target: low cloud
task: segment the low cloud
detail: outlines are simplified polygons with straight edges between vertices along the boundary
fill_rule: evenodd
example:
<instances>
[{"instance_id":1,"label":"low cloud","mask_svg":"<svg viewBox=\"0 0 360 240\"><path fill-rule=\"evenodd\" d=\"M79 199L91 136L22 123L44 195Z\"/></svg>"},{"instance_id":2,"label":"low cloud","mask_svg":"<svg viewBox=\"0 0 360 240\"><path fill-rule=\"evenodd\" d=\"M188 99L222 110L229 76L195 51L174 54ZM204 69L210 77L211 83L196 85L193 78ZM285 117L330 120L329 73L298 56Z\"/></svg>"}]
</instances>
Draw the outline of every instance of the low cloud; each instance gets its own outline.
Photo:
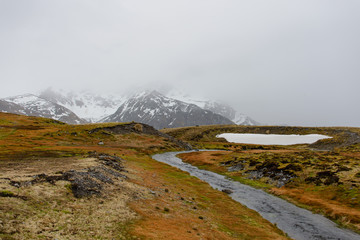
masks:
<instances>
[{"instance_id":1,"label":"low cloud","mask_svg":"<svg viewBox=\"0 0 360 240\"><path fill-rule=\"evenodd\" d=\"M0 1L0 77L2 84L0 91L1 97L44 89L50 86L77 90L86 89L97 91L122 91L135 86L165 88L172 85L192 93L221 100L229 103L239 110L261 122L270 124L309 125L315 126L330 125L360 126L358 109L360 82L360 54L359 1L311 0L294 1L280 0L232 1L204 0L196 1L134 0L110 1L70 0L56 1L34 0Z\"/></svg>"}]
</instances>

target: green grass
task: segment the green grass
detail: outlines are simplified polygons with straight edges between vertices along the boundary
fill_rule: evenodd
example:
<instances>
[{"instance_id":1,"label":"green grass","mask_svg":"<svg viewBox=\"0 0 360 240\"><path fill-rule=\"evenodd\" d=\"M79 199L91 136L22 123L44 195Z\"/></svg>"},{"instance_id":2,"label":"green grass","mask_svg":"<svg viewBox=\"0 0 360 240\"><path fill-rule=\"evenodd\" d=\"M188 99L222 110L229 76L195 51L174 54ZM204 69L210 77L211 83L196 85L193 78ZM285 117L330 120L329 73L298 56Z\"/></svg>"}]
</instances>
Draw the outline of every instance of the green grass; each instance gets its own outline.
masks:
<instances>
[{"instance_id":1,"label":"green grass","mask_svg":"<svg viewBox=\"0 0 360 240\"><path fill-rule=\"evenodd\" d=\"M227 174L222 174L224 175L235 181L251 186L255 188L262 189L269 189L273 187L271 185L260 181L249 179L239 176L230 176Z\"/></svg>"},{"instance_id":2,"label":"green grass","mask_svg":"<svg viewBox=\"0 0 360 240\"><path fill-rule=\"evenodd\" d=\"M0 193L0 197L14 197L17 195L12 192L7 190L6 190L1 190Z\"/></svg>"},{"instance_id":3,"label":"green grass","mask_svg":"<svg viewBox=\"0 0 360 240\"><path fill-rule=\"evenodd\" d=\"M6 139L7 137L13 134L18 130L16 129L7 129L5 130L1 129L0 134L0 140Z\"/></svg>"}]
</instances>

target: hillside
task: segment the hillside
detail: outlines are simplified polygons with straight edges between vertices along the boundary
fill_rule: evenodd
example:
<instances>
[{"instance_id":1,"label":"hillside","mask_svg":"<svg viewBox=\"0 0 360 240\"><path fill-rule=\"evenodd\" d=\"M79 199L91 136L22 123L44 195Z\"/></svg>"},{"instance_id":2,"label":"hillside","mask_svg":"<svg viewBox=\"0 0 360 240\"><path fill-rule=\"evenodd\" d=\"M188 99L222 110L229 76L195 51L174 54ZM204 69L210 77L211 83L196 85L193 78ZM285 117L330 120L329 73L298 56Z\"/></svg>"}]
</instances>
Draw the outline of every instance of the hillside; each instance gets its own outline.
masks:
<instances>
[{"instance_id":1,"label":"hillside","mask_svg":"<svg viewBox=\"0 0 360 240\"><path fill-rule=\"evenodd\" d=\"M119 122L134 121L148 124L153 126L158 129L173 127L218 124L233 124L233 122L226 118L220 115L207 110L205 110L193 104L189 104L184 102L167 97L155 91L144 92L134 96L123 103L115 113L101 120L103 122Z\"/></svg>"},{"instance_id":2,"label":"hillside","mask_svg":"<svg viewBox=\"0 0 360 240\"><path fill-rule=\"evenodd\" d=\"M201 126L161 130L165 133L188 142L195 148L217 149L217 152L198 152L181 154L181 158L186 162L207 170L222 174L232 179L264 190L270 193L281 197L300 206L321 214L344 226L360 232L360 128L352 128L321 127L321 128L309 127L249 126ZM331 136L331 139L320 140L312 144L302 144L285 146L230 143L224 139L215 137L221 133L248 133L271 134L321 134Z\"/></svg>"},{"instance_id":3,"label":"hillside","mask_svg":"<svg viewBox=\"0 0 360 240\"><path fill-rule=\"evenodd\" d=\"M97 122L106 117L114 113L122 103L126 100L126 96L117 94L98 94L86 91L82 91L76 92L72 91L56 90L49 88L45 90L40 92L39 96L52 102L56 103L65 107L69 109L75 113L80 117L92 123Z\"/></svg>"},{"instance_id":4,"label":"hillside","mask_svg":"<svg viewBox=\"0 0 360 240\"><path fill-rule=\"evenodd\" d=\"M50 118L61 121L71 124L75 124L86 123L86 121L80 118L74 113L70 110L65 107L45 99L32 94L25 94L6 98L1 100L0 111L5 112L19 114L23 114L29 116L36 116L41 117Z\"/></svg>"},{"instance_id":5,"label":"hillside","mask_svg":"<svg viewBox=\"0 0 360 240\"><path fill-rule=\"evenodd\" d=\"M229 119L238 125L261 125L259 123L248 116L242 113L237 111L231 106L227 104L222 103L219 101L212 100L204 98L195 97L182 92L174 89L165 94L168 97L182 101L188 103L194 104L203 109L211 111L215 113L223 116Z\"/></svg>"},{"instance_id":6,"label":"hillside","mask_svg":"<svg viewBox=\"0 0 360 240\"><path fill-rule=\"evenodd\" d=\"M160 132L148 125L135 123L112 123L77 125L70 125L50 119L10 114L0 112L0 238L5 239L225 239L287 239L282 232L255 212L232 200L227 194L213 189L207 184L179 170L153 160L150 155L166 151L182 150L190 146Z\"/></svg>"},{"instance_id":7,"label":"hillside","mask_svg":"<svg viewBox=\"0 0 360 240\"><path fill-rule=\"evenodd\" d=\"M222 124L253 125L258 125L260 124L247 116L235 110L230 106L213 100L199 99L193 98L179 93L169 92L165 94L154 91L144 90L130 91L126 93L116 94L103 94L87 91L64 91L66 90L48 88L40 92L36 95L32 94L25 94L1 99L0 106L0 111L11 113L50 118L72 124L103 122L119 122L136 121L146 123L154 126L159 129L188 126Z\"/></svg>"}]
</instances>

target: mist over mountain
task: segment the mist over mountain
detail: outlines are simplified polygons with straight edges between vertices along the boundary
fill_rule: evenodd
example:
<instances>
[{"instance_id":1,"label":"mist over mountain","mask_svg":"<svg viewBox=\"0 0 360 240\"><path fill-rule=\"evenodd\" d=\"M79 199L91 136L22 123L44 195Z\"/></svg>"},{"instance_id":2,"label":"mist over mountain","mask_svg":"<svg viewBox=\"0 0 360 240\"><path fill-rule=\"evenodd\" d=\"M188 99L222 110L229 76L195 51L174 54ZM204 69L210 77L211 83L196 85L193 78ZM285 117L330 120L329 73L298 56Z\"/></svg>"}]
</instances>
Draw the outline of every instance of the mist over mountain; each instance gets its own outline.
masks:
<instances>
[{"instance_id":1,"label":"mist over mountain","mask_svg":"<svg viewBox=\"0 0 360 240\"><path fill-rule=\"evenodd\" d=\"M100 92L122 91L128 88L151 85L162 94L166 84L182 88L195 97L200 93L209 99L230 104L235 110L262 122L273 125L284 124L302 126L360 126L360 111L356 111L359 100L360 76L360 26L360 1L312 0L291 1L279 0L240 1L236 0L220 1L211 0L203 1L168 1L164 0L146 1L93 1L40 1L19 0L15 1L1 1L0 12L1 19L0 24L0 79L4 83L0 89L0 98L38 91L48 86L71 89L78 94L83 89L88 89L102 96ZM82 106L70 102L65 106L88 120L95 121L117 109L111 106L105 110L97 108L95 117Z\"/></svg>"},{"instance_id":2,"label":"mist over mountain","mask_svg":"<svg viewBox=\"0 0 360 240\"><path fill-rule=\"evenodd\" d=\"M163 128L202 125L223 124L254 125L259 125L259 123L247 116L235 110L230 105L198 96L197 97L191 96L183 91L172 89L171 91L162 89L163 94L155 90L148 90L152 88L133 89L124 93L112 94L97 93L90 91L69 91L60 89L48 88L39 92L38 95L26 94L5 98L0 103L0 110L6 112L51 118L73 124L83 123L108 122L125 122L134 121L149 124L159 129Z\"/></svg>"},{"instance_id":3,"label":"mist over mountain","mask_svg":"<svg viewBox=\"0 0 360 240\"><path fill-rule=\"evenodd\" d=\"M127 95L104 94L96 93L88 91L68 91L60 89L56 90L49 88L44 90L39 93L39 96L43 98L63 106L67 108L76 113L79 117L84 119L89 122L97 122L103 118L115 112L118 108L126 99Z\"/></svg>"},{"instance_id":4,"label":"mist over mountain","mask_svg":"<svg viewBox=\"0 0 360 240\"><path fill-rule=\"evenodd\" d=\"M31 116L37 116L39 117L50 118L61 121L71 124L75 124L86 123L87 121L78 117L75 113L63 106L43 98L37 96L32 94L25 94L6 98L1 100L0 105L0 111L4 112L20 114Z\"/></svg>"},{"instance_id":5,"label":"mist over mountain","mask_svg":"<svg viewBox=\"0 0 360 240\"><path fill-rule=\"evenodd\" d=\"M100 94L89 91L74 91L56 90L49 88L41 92L40 91L40 96L52 101L56 102L68 108L77 113L80 117L85 119L90 122L100 122L107 117L115 112L126 101L137 96L154 91L159 95L175 100L190 104L194 104L204 110L207 110L220 115L239 125L259 125L261 124L246 115L237 111L230 105L219 101L201 96L199 92L197 97L194 93L190 94L182 89L167 85L161 86L157 85L145 86L138 88L129 89L121 93ZM118 121L126 119L132 121L139 121L139 117L135 116L130 118L122 116L121 118L114 118ZM144 118L152 118L152 116L146 115L146 116L139 113ZM176 125L170 125L167 127L173 127ZM124 108L123 112L128 112ZM160 91L155 90L160 88ZM161 111L156 111L160 114Z\"/></svg>"},{"instance_id":6,"label":"mist over mountain","mask_svg":"<svg viewBox=\"0 0 360 240\"><path fill-rule=\"evenodd\" d=\"M254 120L248 116L240 112L236 111L233 107L226 103L222 103L222 102L218 100L210 99L203 97L196 97L179 90L173 88L166 93L166 96L185 102L194 104L202 108L223 116L229 119L238 125L260 125L260 123Z\"/></svg>"},{"instance_id":7,"label":"mist over mountain","mask_svg":"<svg viewBox=\"0 0 360 240\"><path fill-rule=\"evenodd\" d=\"M123 122L134 121L148 124L153 126L158 129L173 127L179 127L201 125L228 124L235 124L225 117L207 110L201 108L194 104L183 102L175 99L169 98L155 91L148 91L135 95L123 103L115 113L100 121L107 122Z\"/></svg>"}]
</instances>

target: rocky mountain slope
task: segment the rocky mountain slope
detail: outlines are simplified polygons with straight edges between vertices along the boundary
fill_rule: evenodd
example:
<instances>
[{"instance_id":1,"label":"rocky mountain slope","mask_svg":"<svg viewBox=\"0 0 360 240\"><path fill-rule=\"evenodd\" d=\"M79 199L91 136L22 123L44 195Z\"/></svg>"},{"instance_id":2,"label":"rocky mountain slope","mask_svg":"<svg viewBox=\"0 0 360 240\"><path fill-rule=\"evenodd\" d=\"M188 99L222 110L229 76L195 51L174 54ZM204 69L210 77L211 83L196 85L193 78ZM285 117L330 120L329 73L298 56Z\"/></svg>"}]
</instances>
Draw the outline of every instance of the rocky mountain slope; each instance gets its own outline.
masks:
<instances>
[{"instance_id":1,"label":"rocky mountain slope","mask_svg":"<svg viewBox=\"0 0 360 240\"><path fill-rule=\"evenodd\" d=\"M0 99L0 110L1 112L10 113L26 115L26 113L25 109L21 106L17 104L11 102L5 101L7 100Z\"/></svg>"},{"instance_id":2,"label":"rocky mountain slope","mask_svg":"<svg viewBox=\"0 0 360 240\"><path fill-rule=\"evenodd\" d=\"M237 111L232 107L227 104L221 103L211 100L203 98L199 98L191 96L180 91L174 90L167 93L166 96L185 102L194 104L206 110L208 110L221 115L229 119L238 125L260 125L259 123L246 115Z\"/></svg>"},{"instance_id":3,"label":"rocky mountain slope","mask_svg":"<svg viewBox=\"0 0 360 240\"><path fill-rule=\"evenodd\" d=\"M86 121L80 118L74 113L70 110L65 107L42 98L31 94L23 94L25 95L20 95L3 99L0 102L0 111L5 112L26 115L31 116L35 116L49 118L72 124L86 123Z\"/></svg>"},{"instance_id":4,"label":"rocky mountain slope","mask_svg":"<svg viewBox=\"0 0 360 240\"><path fill-rule=\"evenodd\" d=\"M1 100L0 105L0 111L12 113L51 118L69 123L77 124L87 122L118 121L138 121L154 125L157 128L215 124L260 125L257 122L245 115L238 112L228 105L207 99L195 98L178 91L171 91L165 94L154 91L150 98L143 99L145 95L149 95L150 91L142 91L128 92L125 94L100 94L88 91L75 92L48 88L41 92L37 96L29 94L6 98Z\"/></svg>"},{"instance_id":5,"label":"rocky mountain slope","mask_svg":"<svg viewBox=\"0 0 360 240\"><path fill-rule=\"evenodd\" d=\"M128 99L144 91L129 92L126 94L103 94L103 95L87 91L75 92L60 90L54 90L49 88L41 92L39 96L63 106L73 111L80 117L90 122L99 122L106 117L112 114ZM219 114L229 119L239 125L261 125L251 118L237 111L231 106L208 99L191 96L181 91L176 90L172 90L166 93L163 93L166 97L171 98L190 104L194 104L203 109L211 111L214 113Z\"/></svg>"},{"instance_id":6,"label":"rocky mountain slope","mask_svg":"<svg viewBox=\"0 0 360 240\"><path fill-rule=\"evenodd\" d=\"M201 125L224 124L234 124L233 122L223 116L201 108L195 104L191 104L167 97L155 91L148 91L136 95L124 102L115 113L101 120L104 122L120 122L135 121L145 123L153 126L158 129L173 127L177 127Z\"/></svg>"},{"instance_id":7,"label":"rocky mountain slope","mask_svg":"<svg viewBox=\"0 0 360 240\"><path fill-rule=\"evenodd\" d=\"M60 90L54 90L49 88L39 93L40 97L63 106L69 109L75 113L81 118L85 119L89 122L97 122L101 119L114 113L122 103L126 100L126 96L120 95L109 94L105 95L97 94L87 91L76 92Z\"/></svg>"},{"instance_id":8,"label":"rocky mountain slope","mask_svg":"<svg viewBox=\"0 0 360 240\"><path fill-rule=\"evenodd\" d=\"M252 126L261 125L260 123L256 121L244 114L239 112L236 112L234 118L232 118L233 123L234 122L238 125L248 125Z\"/></svg>"}]
</instances>

